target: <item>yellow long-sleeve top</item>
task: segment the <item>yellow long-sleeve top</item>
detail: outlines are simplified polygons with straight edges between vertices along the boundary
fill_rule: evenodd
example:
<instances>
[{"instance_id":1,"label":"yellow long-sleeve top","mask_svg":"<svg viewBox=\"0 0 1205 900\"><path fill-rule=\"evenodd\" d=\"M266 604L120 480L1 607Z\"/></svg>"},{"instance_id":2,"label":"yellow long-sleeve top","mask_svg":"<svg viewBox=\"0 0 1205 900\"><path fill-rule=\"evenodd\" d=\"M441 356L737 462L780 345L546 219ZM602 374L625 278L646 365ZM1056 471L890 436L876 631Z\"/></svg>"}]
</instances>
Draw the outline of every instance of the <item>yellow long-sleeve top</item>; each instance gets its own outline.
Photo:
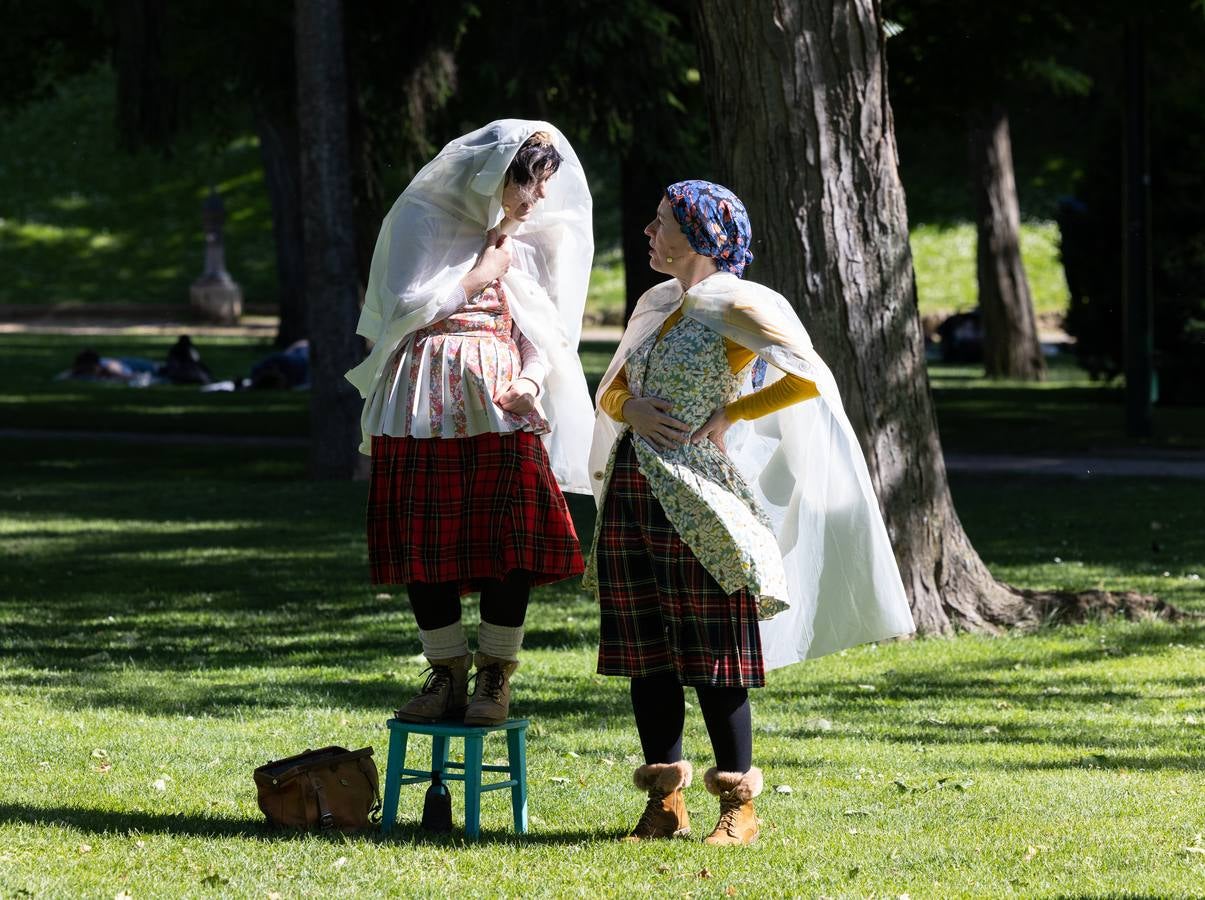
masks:
<instances>
[{"instance_id":1,"label":"yellow long-sleeve top","mask_svg":"<svg viewBox=\"0 0 1205 900\"><path fill-rule=\"evenodd\" d=\"M819 392L814 382L785 372L782 378L727 405L726 412L732 421L755 419L804 400L819 396ZM600 406L610 417L619 422L625 421L622 414L624 403L634 397L629 389L626 367L622 367L600 399ZM725 350L731 371L737 373L754 360L756 353L724 337ZM658 339L662 339L682 317L682 310L678 309L667 318L660 331Z\"/></svg>"}]
</instances>

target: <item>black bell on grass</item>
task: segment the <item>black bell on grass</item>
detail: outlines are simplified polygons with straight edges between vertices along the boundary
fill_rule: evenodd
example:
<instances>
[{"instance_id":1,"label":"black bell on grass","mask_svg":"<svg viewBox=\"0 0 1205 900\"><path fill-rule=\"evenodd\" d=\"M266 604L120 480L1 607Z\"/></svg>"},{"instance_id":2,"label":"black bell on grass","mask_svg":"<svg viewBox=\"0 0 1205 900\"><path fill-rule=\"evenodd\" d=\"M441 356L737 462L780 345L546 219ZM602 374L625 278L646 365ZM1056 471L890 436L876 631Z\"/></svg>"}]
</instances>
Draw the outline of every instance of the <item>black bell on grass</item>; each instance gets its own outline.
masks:
<instances>
[{"instance_id":1,"label":"black bell on grass","mask_svg":"<svg viewBox=\"0 0 1205 900\"><path fill-rule=\"evenodd\" d=\"M452 820L451 797L448 788L443 783L438 772L432 772L432 782L425 795L421 826L424 830L439 833L446 833L452 831Z\"/></svg>"}]
</instances>

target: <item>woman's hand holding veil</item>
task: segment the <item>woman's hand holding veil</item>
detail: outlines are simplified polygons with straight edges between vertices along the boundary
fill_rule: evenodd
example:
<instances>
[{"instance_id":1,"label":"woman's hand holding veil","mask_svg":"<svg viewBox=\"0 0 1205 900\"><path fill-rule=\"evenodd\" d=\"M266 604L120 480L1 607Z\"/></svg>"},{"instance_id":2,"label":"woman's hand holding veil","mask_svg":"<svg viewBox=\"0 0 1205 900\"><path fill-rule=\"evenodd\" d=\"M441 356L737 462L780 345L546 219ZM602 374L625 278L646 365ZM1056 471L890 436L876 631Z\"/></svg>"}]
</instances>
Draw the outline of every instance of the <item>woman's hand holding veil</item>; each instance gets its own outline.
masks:
<instances>
[{"instance_id":1,"label":"woman's hand holding veil","mask_svg":"<svg viewBox=\"0 0 1205 900\"><path fill-rule=\"evenodd\" d=\"M507 273L512 260L512 254L510 244L511 238L496 229L492 229L487 233L485 246L475 266L461 281L466 297L472 297Z\"/></svg>"}]
</instances>

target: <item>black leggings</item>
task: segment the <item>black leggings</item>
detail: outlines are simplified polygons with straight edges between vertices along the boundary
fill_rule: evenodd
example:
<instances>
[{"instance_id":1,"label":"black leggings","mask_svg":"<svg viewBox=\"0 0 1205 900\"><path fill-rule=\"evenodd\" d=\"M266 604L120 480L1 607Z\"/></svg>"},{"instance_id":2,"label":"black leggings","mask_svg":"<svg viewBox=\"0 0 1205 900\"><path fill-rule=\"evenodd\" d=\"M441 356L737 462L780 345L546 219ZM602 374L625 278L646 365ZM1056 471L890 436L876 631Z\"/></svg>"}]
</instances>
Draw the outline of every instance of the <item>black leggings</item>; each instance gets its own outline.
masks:
<instances>
[{"instance_id":1,"label":"black leggings","mask_svg":"<svg viewBox=\"0 0 1205 900\"><path fill-rule=\"evenodd\" d=\"M523 626L530 594L531 574L524 570L512 570L502 579L489 579L482 582L480 603L481 621L508 628ZM461 619L461 608L459 588L456 582L433 583L415 582L407 584L409 600L419 628L428 631L452 625Z\"/></svg>"},{"instance_id":2,"label":"black leggings","mask_svg":"<svg viewBox=\"0 0 1205 900\"><path fill-rule=\"evenodd\" d=\"M631 679L631 699L646 764L676 762L682 760L682 738L685 716L684 690L675 673L662 673L655 675ZM752 764L752 741L751 712L747 688L697 686L695 690L711 742L717 768L724 771L747 772Z\"/></svg>"}]
</instances>

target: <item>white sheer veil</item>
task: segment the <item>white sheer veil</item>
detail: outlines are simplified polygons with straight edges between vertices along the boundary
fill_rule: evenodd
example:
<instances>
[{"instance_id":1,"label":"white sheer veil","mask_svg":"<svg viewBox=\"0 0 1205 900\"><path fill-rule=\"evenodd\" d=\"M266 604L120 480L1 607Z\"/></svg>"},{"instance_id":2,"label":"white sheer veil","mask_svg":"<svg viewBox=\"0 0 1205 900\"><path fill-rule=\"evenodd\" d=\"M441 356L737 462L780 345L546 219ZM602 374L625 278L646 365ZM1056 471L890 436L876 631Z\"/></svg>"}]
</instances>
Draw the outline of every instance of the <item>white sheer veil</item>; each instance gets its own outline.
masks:
<instances>
[{"instance_id":1,"label":"white sheer veil","mask_svg":"<svg viewBox=\"0 0 1205 900\"><path fill-rule=\"evenodd\" d=\"M549 368L539 402L553 429L544 439L554 473L563 490L590 493L585 465L591 406L577 350L593 254L592 204L585 174L573 149L557 128L546 122L504 118L452 141L413 178L386 216L377 241L357 332L375 343L369 357L346 376L365 399L361 452L368 453L371 425L385 399L381 387L389 360L409 335L433 321L440 306L454 293L461 278L471 269L483 247L485 233L502 219L501 198L505 173L521 145L536 131L548 132L564 161L548 184L546 196L513 235L513 263L502 282L516 323L543 353Z\"/></svg>"},{"instance_id":2,"label":"white sheer veil","mask_svg":"<svg viewBox=\"0 0 1205 900\"><path fill-rule=\"evenodd\" d=\"M737 422L727 435L727 451L772 521L786 571L791 608L760 624L765 668L773 669L863 643L911 633L915 629L907 598L861 448L843 408L835 381L787 300L769 288L720 271L684 292L675 279L651 288L639 301L619 348L599 387L599 399L629 355L679 307L688 316L758 354L769 363L768 383L788 372L815 382L821 395L751 422ZM602 477L611 448L624 430L600 409L596 414L590 465L597 502L603 502Z\"/></svg>"}]
</instances>

